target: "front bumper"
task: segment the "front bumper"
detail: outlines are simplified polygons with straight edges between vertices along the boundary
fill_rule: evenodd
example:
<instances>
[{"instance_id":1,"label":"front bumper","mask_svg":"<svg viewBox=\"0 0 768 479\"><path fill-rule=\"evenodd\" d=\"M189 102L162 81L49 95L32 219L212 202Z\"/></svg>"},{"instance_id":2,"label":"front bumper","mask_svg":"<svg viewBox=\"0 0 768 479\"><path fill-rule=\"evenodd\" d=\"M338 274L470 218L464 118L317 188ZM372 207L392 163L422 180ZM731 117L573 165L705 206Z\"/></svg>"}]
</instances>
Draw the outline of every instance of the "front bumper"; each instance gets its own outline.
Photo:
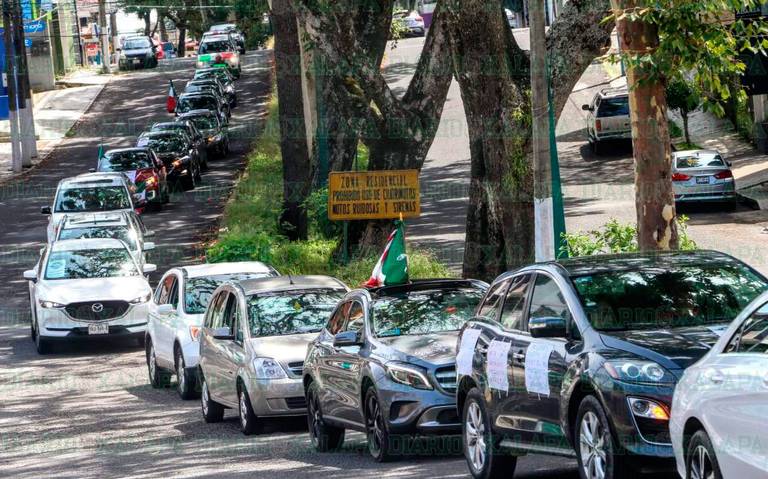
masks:
<instances>
[{"instance_id":1,"label":"front bumper","mask_svg":"<svg viewBox=\"0 0 768 479\"><path fill-rule=\"evenodd\" d=\"M393 434L417 434L428 435L455 434L460 432L461 425L456 408L455 397L435 389L431 390L420 390L396 383L385 377L380 379L376 386L380 402L385 414L389 429Z\"/></svg>"},{"instance_id":2,"label":"front bumper","mask_svg":"<svg viewBox=\"0 0 768 479\"><path fill-rule=\"evenodd\" d=\"M128 336L143 337L147 328L148 318L148 303L136 305L131 305L127 311L122 316L111 319L96 321L88 321L71 318L63 309L55 308L37 308L38 333L46 339L59 339L63 340L80 338L85 339L93 339ZM98 323L108 323L108 334L89 334L89 325Z\"/></svg>"},{"instance_id":3,"label":"front bumper","mask_svg":"<svg viewBox=\"0 0 768 479\"><path fill-rule=\"evenodd\" d=\"M301 416L306 414L306 405L305 394L301 378L290 378L275 380L262 380L249 378L247 382L248 393L255 416Z\"/></svg>"},{"instance_id":4,"label":"front bumper","mask_svg":"<svg viewBox=\"0 0 768 479\"><path fill-rule=\"evenodd\" d=\"M119 60L119 68L122 70L140 68L145 68L150 61L151 60L143 56L141 57L130 57Z\"/></svg>"}]
</instances>

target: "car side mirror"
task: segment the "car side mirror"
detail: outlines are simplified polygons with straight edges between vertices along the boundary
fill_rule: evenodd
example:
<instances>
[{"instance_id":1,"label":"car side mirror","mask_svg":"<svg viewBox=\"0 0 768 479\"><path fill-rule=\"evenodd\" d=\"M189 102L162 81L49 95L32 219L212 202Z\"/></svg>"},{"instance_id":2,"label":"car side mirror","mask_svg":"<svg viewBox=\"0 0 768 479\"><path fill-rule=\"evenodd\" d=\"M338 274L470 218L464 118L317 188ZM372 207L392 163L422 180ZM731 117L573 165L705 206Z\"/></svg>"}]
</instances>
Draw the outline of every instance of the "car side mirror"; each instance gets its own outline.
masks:
<instances>
[{"instance_id":1,"label":"car side mirror","mask_svg":"<svg viewBox=\"0 0 768 479\"><path fill-rule=\"evenodd\" d=\"M147 263L148 264L144 264L142 268L142 272L145 274L153 273L157 270L157 266L155 264Z\"/></svg>"},{"instance_id":2,"label":"car side mirror","mask_svg":"<svg viewBox=\"0 0 768 479\"><path fill-rule=\"evenodd\" d=\"M593 109L590 105L586 104L583 104L582 106L582 110L587 111L593 111Z\"/></svg>"},{"instance_id":3,"label":"car side mirror","mask_svg":"<svg viewBox=\"0 0 768 479\"><path fill-rule=\"evenodd\" d=\"M333 344L335 347L339 347L358 346L362 344L362 342L359 333L354 331L346 331L335 334Z\"/></svg>"},{"instance_id":4,"label":"car side mirror","mask_svg":"<svg viewBox=\"0 0 768 479\"><path fill-rule=\"evenodd\" d=\"M45 206L41 207L41 213L45 215L49 215L52 214L52 211L50 206Z\"/></svg>"},{"instance_id":5,"label":"car side mirror","mask_svg":"<svg viewBox=\"0 0 768 479\"><path fill-rule=\"evenodd\" d=\"M157 306L157 313L160 315L168 315L172 314L176 312L176 308L173 305L169 304L162 304Z\"/></svg>"},{"instance_id":6,"label":"car side mirror","mask_svg":"<svg viewBox=\"0 0 768 479\"><path fill-rule=\"evenodd\" d=\"M214 339L219 340L234 340L234 336L231 331L230 328L225 326L226 327L214 328L212 331L212 335Z\"/></svg>"},{"instance_id":7,"label":"car side mirror","mask_svg":"<svg viewBox=\"0 0 768 479\"><path fill-rule=\"evenodd\" d=\"M37 274L35 270L27 270L23 272L23 278L32 281L36 281L37 279Z\"/></svg>"},{"instance_id":8,"label":"car side mirror","mask_svg":"<svg viewBox=\"0 0 768 479\"><path fill-rule=\"evenodd\" d=\"M143 247L144 251L150 251L155 249L156 247L155 243L153 242L145 242Z\"/></svg>"},{"instance_id":9,"label":"car side mirror","mask_svg":"<svg viewBox=\"0 0 768 479\"><path fill-rule=\"evenodd\" d=\"M733 166L731 161L727 161L725 162L728 167L732 167Z\"/></svg>"},{"instance_id":10,"label":"car side mirror","mask_svg":"<svg viewBox=\"0 0 768 479\"><path fill-rule=\"evenodd\" d=\"M543 317L539 318L531 318L529 321L529 332L533 338L564 338L567 334L567 324L565 319L557 317Z\"/></svg>"}]
</instances>

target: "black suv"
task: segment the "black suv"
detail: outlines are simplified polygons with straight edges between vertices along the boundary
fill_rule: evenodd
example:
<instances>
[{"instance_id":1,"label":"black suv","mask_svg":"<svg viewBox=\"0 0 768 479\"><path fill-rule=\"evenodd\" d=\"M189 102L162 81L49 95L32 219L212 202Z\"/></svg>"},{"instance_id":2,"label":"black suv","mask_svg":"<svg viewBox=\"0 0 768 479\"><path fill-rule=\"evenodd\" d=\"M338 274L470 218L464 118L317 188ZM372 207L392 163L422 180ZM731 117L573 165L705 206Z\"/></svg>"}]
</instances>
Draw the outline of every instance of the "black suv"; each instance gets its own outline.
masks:
<instances>
[{"instance_id":1,"label":"black suv","mask_svg":"<svg viewBox=\"0 0 768 479\"><path fill-rule=\"evenodd\" d=\"M310 436L315 448L320 451L338 448L343 441L345 427L367 433L369 452L378 461L385 461L400 451L402 435L452 433L458 433L460 427L455 404L455 347L459 329L472 315L488 285L480 281L466 280L424 280L405 285L384 287L369 290L359 289L348 293L340 302L323 331L310 345L304 365L304 385L307 399Z\"/></svg>"},{"instance_id":2,"label":"black suv","mask_svg":"<svg viewBox=\"0 0 768 479\"><path fill-rule=\"evenodd\" d=\"M192 110L177 117L177 121L190 121L200 130L206 140L206 147L207 155L213 153L220 157L226 156L229 152L229 136L227 127L222 125L219 116L209 110Z\"/></svg>"},{"instance_id":3,"label":"black suv","mask_svg":"<svg viewBox=\"0 0 768 479\"><path fill-rule=\"evenodd\" d=\"M150 148L164 164L166 168L168 181L179 184L185 189L193 189L201 180L201 169L199 153L192 140L184 131L152 131L141 134L137 141L137 147Z\"/></svg>"},{"instance_id":4,"label":"black suv","mask_svg":"<svg viewBox=\"0 0 768 479\"><path fill-rule=\"evenodd\" d=\"M199 160L202 170L208 170L207 155L207 139L197 127L190 120L178 120L172 122L161 122L153 124L149 131L181 131L187 134L191 139L199 154Z\"/></svg>"},{"instance_id":5,"label":"black suv","mask_svg":"<svg viewBox=\"0 0 768 479\"><path fill-rule=\"evenodd\" d=\"M581 478L626 478L641 469L674 468L668 425L674 387L685 369L708 352L723 330L747 304L767 288L768 280L742 262L719 252L698 251L590 257L530 266L496 278L482 302L476 317L463 328L457 354L457 406L462 419L464 450L471 473L477 478L512 477L517 456L530 452L577 457Z\"/></svg>"}]
</instances>

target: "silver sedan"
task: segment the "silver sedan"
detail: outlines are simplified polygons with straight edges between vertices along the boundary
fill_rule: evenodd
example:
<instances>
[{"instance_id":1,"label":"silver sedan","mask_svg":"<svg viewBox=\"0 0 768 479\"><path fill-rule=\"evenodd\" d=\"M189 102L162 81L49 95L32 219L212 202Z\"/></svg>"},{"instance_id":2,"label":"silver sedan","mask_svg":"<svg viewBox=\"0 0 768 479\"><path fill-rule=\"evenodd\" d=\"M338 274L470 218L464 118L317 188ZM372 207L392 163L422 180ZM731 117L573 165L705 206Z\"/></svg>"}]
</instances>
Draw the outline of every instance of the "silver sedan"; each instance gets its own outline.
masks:
<instances>
[{"instance_id":1,"label":"silver sedan","mask_svg":"<svg viewBox=\"0 0 768 479\"><path fill-rule=\"evenodd\" d=\"M729 164L716 150L687 150L673 153L672 177L676 203L691 202L720 202L735 206L737 200L734 176Z\"/></svg>"}]
</instances>

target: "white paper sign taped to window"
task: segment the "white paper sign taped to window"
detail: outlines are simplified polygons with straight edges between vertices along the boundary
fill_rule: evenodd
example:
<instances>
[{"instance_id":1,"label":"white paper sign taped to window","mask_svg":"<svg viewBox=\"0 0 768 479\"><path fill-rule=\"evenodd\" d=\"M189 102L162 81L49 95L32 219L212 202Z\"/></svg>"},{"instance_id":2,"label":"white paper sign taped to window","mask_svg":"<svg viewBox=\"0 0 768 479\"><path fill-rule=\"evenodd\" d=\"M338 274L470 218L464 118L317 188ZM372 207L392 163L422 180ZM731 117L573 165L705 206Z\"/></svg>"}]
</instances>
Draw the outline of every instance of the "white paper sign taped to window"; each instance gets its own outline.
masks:
<instances>
[{"instance_id":1,"label":"white paper sign taped to window","mask_svg":"<svg viewBox=\"0 0 768 479\"><path fill-rule=\"evenodd\" d=\"M490 344L487 353L486 371L489 388L508 392L509 388L508 375L508 357L511 344L507 342L493 340Z\"/></svg>"},{"instance_id":2,"label":"white paper sign taped to window","mask_svg":"<svg viewBox=\"0 0 768 479\"><path fill-rule=\"evenodd\" d=\"M463 333L456 360L457 374L466 375L471 375L472 371L472 363L476 344L481 332L479 329L466 329Z\"/></svg>"},{"instance_id":3,"label":"white paper sign taped to window","mask_svg":"<svg viewBox=\"0 0 768 479\"><path fill-rule=\"evenodd\" d=\"M528 392L548 396L550 395L549 382L549 358L554 349L551 344L543 343L534 341L528 346L525 358L525 378L526 388Z\"/></svg>"}]
</instances>

